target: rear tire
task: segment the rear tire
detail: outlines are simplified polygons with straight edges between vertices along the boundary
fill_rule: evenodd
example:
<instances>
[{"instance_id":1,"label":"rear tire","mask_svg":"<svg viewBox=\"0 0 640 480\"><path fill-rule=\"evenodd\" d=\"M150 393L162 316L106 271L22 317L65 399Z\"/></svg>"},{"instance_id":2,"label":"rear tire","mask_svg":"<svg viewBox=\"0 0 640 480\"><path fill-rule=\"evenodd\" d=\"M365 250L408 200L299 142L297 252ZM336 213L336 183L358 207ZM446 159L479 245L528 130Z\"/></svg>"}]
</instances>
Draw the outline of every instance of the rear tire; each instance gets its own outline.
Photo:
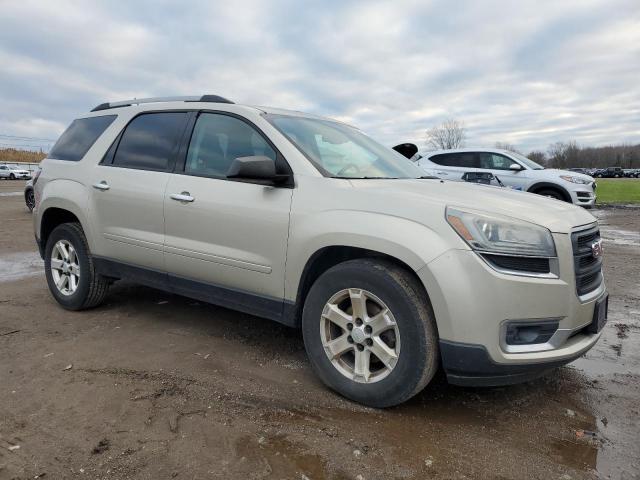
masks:
<instances>
[{"instance_id":1,"label":"rear tire","mask_svg":"<svg viewBox=\"0 0 640 480\"><path fill-rule=\"evenodd\" d=\"M392 262L376 259L350 260L334 266L321 275L312 286L305 300L302 319L302 327L305 346L313 369L325 384L345 397L371 407L382 408L397 405L407 400L422 390L436 373L439 364L438 333L432 309L423 287L412 274ZM349 340L340 348L336 347L335 351L345 350L342 354L330 356L334 351L326 332L332 332L332 340ZM341 312L337 317L341 327L326 317L337 306L341 295L347 295L338 308ZM357 307L357 298L365 297L364 309ZM368 372L369 376L359 374L363 371ZM387 312L386 316L375 314Z\"/></svg>"},{"instance_id":2,"label":"rear tire","mask_svg":"<svg viewBox=\"0 0 640 480\"><path fill-rule=\"evenodd\" d=\"M34 191L33 189L29 189L25 194L25 203L30 212L32 212L35 207L35 198Z\"/></svg>"},{"instance_id":3,"label":"rear tire","mask_svg":"<svg viewBox=\"0 0 640 480\"><path fill-rule=\"evenodd\" d=\"M96 271L82 227L77 223L66 223L58 226L50 234L45 246L45 272L47 281L51 294L62 307L69 310L81 310L95 307L102 302L107 293L109 282Z\"/></svg>"}]
</instances>

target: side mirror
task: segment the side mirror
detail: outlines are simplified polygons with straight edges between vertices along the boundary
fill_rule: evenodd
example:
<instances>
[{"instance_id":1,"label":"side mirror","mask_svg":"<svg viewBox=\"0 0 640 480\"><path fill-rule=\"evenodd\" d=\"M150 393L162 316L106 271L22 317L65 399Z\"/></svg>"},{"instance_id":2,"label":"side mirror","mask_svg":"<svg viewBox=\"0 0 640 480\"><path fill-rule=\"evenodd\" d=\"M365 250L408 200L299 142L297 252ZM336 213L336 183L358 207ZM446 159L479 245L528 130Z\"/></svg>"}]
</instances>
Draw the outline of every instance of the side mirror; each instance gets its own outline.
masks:
<instances>
[{"instance_id":1,"label":"side mirror","mask_svg":"<svg viewBox=\"0 0 640 480\"><path fill-rule=\"evenodd\" d=\"M227 173L227 178L233 179L261 181L272 184L278 184L285 183L290 180L290 175L278 175L276 171L276 166L274 160L266 156L257 156L238 157L232 163Z\"/></svg>"},{"instance_id":2,"label":"side mirror","mask_svg":"<svg viewBox=\"0 0 640 480\"><path fill-rule=\"evenodd\" d=\"M275 177L276 173L275 163L271 158L264 156L249 156L245 157L237 157L232 163L227 174L227 178L263 179L271 179Z\"/></svg>"},{"instance_id":3,"label":"side mirror","mask_svg":"<svg viewBox=\"0 0 640 480\"><path fill-rule=\"evenodd\" d=\"M418 148L415 144L409 143L403 143L405 144L400 144L393 147L393 150L397 151L402 155L409 159L410 159L418 152Z\"/></svg>"},{"instance_id":4,"label":"side mirror","mask_svg":"<svg viewBox=\"0 0 640 480\"><path fill-rule=\"evenodd\" d=\"M524 169L520 164L516 163L513 163L509 166L509 170L516 172L520 171Z\"/></svg>"}]
</instances>

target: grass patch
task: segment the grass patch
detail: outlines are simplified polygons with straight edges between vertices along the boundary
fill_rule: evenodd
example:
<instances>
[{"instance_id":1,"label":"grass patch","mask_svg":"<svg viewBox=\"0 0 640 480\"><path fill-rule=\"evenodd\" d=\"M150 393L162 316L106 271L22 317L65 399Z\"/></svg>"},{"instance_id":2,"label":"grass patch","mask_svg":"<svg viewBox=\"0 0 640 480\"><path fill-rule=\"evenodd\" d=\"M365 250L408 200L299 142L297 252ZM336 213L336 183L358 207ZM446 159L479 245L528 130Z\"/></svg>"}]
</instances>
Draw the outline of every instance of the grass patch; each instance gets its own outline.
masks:
<instances>
[{"instance_id":1,"label":"grass patch","mask_svg":"<svg viewBox=\"0 0 640 480\"><path fill-rule=\"evenodd\" d=\"M623 204L640 203L640 179L630 178L623 178L621 179L596 179L597 187L596 191L597 199L597 203L608 203Z\"/></svg>"}]
</instances>

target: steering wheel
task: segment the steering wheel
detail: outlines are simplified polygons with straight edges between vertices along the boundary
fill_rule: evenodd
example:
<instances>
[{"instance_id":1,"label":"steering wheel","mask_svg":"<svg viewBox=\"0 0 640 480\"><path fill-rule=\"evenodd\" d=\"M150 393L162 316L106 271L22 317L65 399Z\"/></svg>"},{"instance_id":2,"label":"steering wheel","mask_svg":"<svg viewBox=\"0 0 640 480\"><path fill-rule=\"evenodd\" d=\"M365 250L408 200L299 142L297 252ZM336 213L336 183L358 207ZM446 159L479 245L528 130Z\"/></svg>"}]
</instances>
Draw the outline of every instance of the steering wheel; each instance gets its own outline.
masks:
<instances>
[{"instance_id":1,"label":"steering wheel","mask_svg":"<svg viewBox=\"0 0 640 480\"><path fill-rule=\"evenodd\" d=\"M350 169L354 169L356 173L360 173L360 168L356 165L352 163L350 163L345 166L338 172L337 172L336 176L341 176L345 173Z\"/></svg>"}]
</instances>

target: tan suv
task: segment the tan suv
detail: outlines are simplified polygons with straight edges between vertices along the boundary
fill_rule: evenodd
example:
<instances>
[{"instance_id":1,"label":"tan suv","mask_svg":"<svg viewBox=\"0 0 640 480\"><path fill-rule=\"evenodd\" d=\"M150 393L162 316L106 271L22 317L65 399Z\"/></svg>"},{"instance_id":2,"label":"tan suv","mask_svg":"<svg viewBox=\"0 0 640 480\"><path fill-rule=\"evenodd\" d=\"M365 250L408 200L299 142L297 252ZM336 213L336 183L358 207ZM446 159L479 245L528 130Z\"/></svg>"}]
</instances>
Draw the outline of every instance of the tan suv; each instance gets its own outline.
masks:
<instances>
[{"instance_id":1,"label":"tan suv","mask_svg":"<svg viewBox=\"0 0 640 480\"><path fill-rule=\"evenodd\" d=\"M498 385L523 381L580 356L594 345L606 320L607 296L601 270L602 248L596 219L582 208L531 194L426 177L421 169L391 149L379 145L354 127L332 120L290 111L237 105L221 97L209 96L135 100L101 105L72 123L51 151L35 184L36 202L34 225L52 295L65 308L78 310L99 305L113 281L125 279L235 309L301 328L312 367L326 384L347 397L374 407L394 406L422 390L441 365L450 382L462 385Z\"/></svg>"}]
</instances>

